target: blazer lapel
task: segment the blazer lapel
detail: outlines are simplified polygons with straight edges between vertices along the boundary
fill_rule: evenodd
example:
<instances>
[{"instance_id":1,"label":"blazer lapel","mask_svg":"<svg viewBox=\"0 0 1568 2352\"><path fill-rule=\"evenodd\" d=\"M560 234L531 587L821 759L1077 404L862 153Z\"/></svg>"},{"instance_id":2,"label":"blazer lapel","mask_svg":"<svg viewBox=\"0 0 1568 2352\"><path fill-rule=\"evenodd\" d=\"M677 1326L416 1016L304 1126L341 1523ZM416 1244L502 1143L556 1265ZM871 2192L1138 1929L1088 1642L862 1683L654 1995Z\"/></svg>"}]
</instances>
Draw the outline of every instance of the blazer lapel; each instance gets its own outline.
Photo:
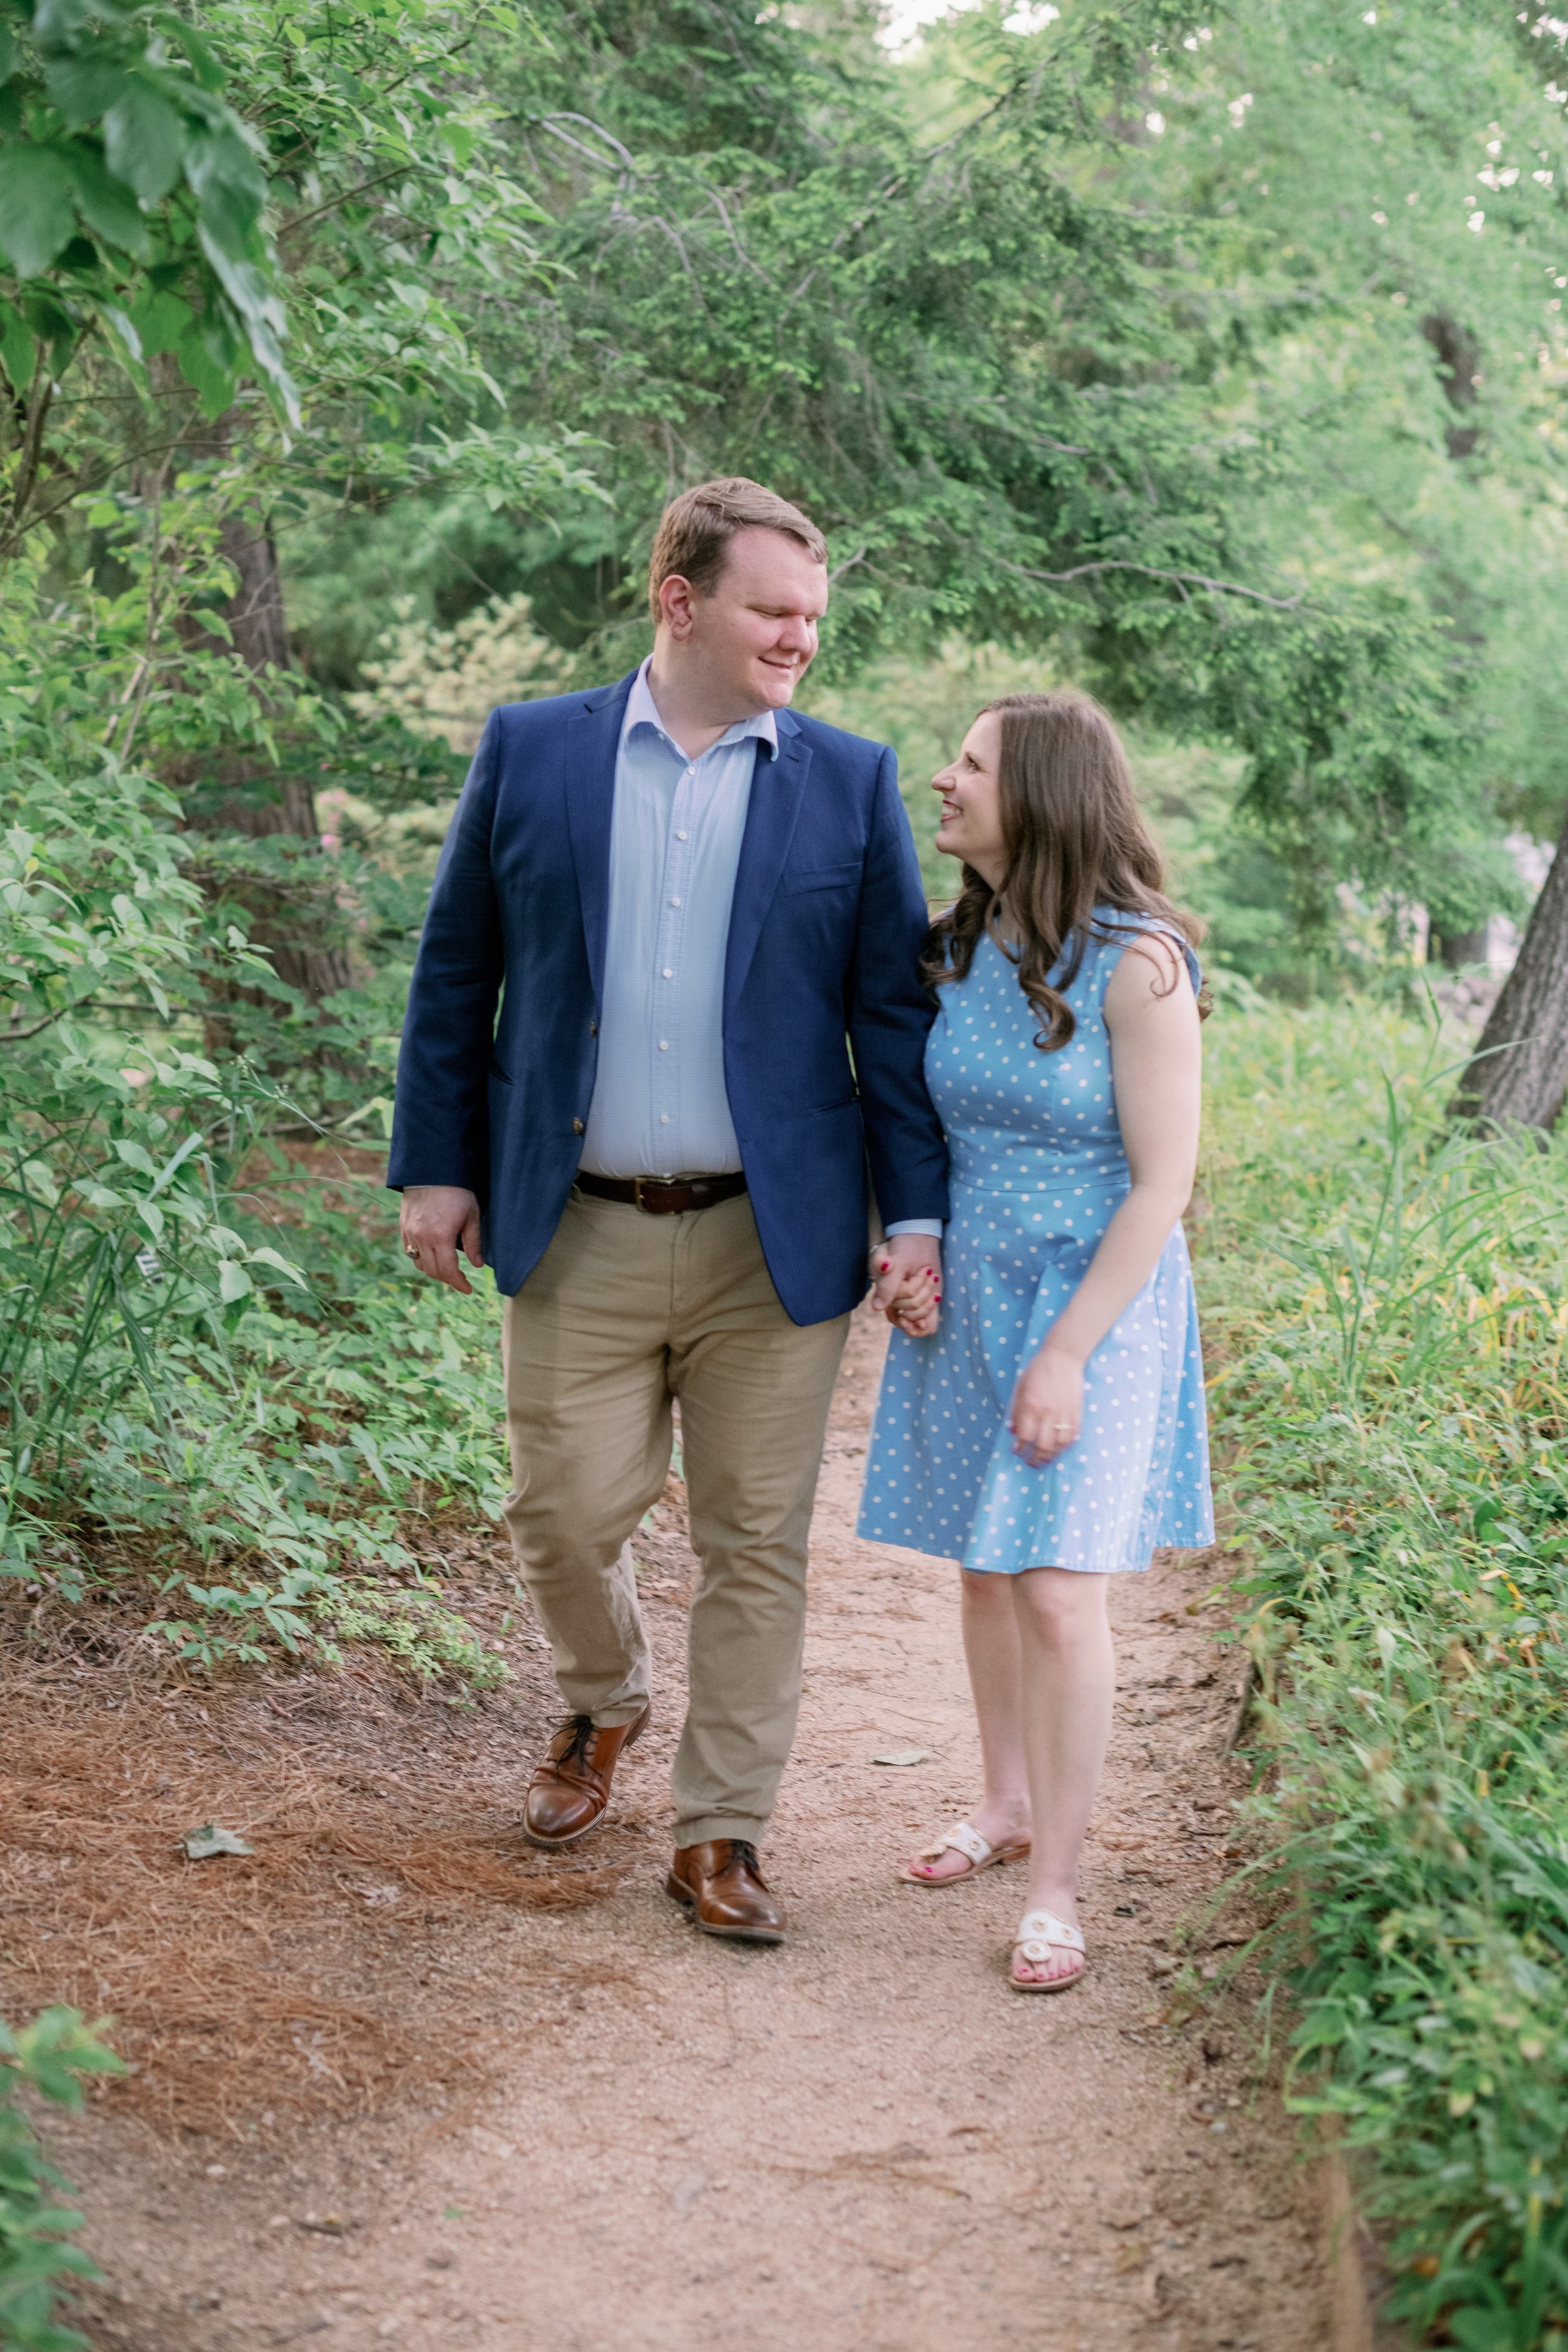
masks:
<instances>
[{"instance_id":1,"label":"blazer lapel","mask_svg":"<svg viewBox=\"0 0 1568 2352\"><path fill-rule=\"evenodd\" d=\"M743 988L762 929L778 887L798 818L812 755L791 716L784 711L778 718L778 752L772 761L762 749L758 752L736 876L725 964L724 1013L730 1014Z\"/></svg>"},{"instance_id":2,"label":"blazer lapel","mask_svg":"<svg viewBox=\"0 0 1568 2352\"><path fill-rule=\"evenodd\" d=\"M564 785L566 814L595 998L602 1006L609 893L609 873L616 772L622 722L635 674L585 699L569 726L564 751Z\"/></svg>"}]
</instances>

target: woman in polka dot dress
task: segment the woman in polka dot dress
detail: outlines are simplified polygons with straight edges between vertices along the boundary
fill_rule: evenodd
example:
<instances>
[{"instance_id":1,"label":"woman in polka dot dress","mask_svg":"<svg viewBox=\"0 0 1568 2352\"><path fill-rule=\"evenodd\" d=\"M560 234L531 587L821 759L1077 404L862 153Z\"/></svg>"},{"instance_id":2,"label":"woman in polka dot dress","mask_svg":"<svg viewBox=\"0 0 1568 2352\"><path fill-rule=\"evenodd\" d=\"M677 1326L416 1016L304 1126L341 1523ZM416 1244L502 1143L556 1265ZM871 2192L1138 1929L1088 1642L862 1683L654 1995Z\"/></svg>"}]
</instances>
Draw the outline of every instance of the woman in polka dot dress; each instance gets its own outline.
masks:
<instances>
[{"instance_id":1,"label":"woman in polka dot dress","mask_svg":"<svg viewBox=\"0 0 1568 2352\"><path fill-rule=\"evenodd\" d=\"M1107 1580L1146 1569L1156 1547L1200 1547L1213 1538L1203 1377L1192 1278L1180 1220L1191 1192L1199 1127L1201 972L1191 942L1197 930L1163 896L1161 861L1140 817L1123 751L1109 716L1086 696L1007 696L979 714L956 760L933 780L942 803L938 847L963 863L963 895L932 930L927 972L940 998L925 1070L952 1150L952 1218L945 1239L945 1301L924 1273L889 1308L894 1323L860 1510L861 1535L960 1561L963 1638L979 1723L985 1789L973 1813L901 1874L915 1884L943 1887L994 1863L1029 1857L1029 1905L1014 1945L1010 1980L1020 1991L1066 1990L1086 1965L1076 1903L1079 1861L1108 1741L1115 1685Z\"/></svg>"}]
</instances>

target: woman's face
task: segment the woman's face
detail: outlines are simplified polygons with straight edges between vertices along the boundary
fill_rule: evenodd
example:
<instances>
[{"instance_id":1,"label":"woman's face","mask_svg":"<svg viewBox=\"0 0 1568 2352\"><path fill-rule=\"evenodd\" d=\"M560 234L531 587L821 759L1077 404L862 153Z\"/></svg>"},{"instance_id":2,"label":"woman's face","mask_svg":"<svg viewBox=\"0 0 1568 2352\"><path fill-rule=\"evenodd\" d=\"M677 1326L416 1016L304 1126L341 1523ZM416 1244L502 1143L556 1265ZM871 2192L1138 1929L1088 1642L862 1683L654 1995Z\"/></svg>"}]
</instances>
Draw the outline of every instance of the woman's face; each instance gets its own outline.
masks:
<instances>
[{"instance_id":1,"label":"woman's face","mask_svg":"<svg viewBox=\"0 0 1568 2352\"><path fill-rule=\"evenodd\" d=\"M970 866L994 887L999 887L1005 866L999 782L1002 729L1001 714L988 710L978 717L968 730L957 757L932 779L942 803L936 840L939 850Z\"/></svg>"}]
</instances>

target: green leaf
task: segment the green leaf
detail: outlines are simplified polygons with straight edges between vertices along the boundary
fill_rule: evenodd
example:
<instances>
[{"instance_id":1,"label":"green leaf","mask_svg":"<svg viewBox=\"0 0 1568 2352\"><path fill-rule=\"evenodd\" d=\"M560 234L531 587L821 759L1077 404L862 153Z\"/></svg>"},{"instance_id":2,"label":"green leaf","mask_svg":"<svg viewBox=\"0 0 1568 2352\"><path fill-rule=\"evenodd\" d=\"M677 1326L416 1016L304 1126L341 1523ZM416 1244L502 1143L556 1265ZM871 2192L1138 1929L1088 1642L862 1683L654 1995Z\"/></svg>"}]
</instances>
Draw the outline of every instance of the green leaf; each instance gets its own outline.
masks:
<instances>
[{"instance_id":1,"label":"green leaf","mask_svg":"<svg viewBox=\"0 0 1568 2352\"><path fill-rule=\"evenodd\" d=\"M171 291L153 289L144 294L129 313L145 358L174 350L192 323L193 314L190 306Z\"/></svg>"},{"instance_id":2,"label":"green leaf","mask_svg":"<svg viewBox=\"0 0 1568 2352\"><path fill-rule=\"evenodd\" d=\"M72 176L63 157L51 149L13 147L0 148L0 247L24 278L45 271L69 240L75 228L71 204Z\"/></svg>"},{"instance_id":3,"label":"green leaf","mask_svg":"<svg viewBox=\"0 0 1568 2352\"><path fill-rule=\"evenodd\" d=\"M160 31L183 49L192 67L198 84L208 91L222 88L225 75L212 50L194 26L174 11L162 11L156 19Z\"/></svg>"},{"instance_id":4,"label":"green leaf","mask_svg":"<svg viewBox=\"0 0 1568 2352\"><path fill-rule=\"evenodd\" d=\"M234 1304L250 1295L254 1287L250 1276L237 1261L230 1259L223 1261L219 1276L219 1295L225 1304Z\"/></svg>"},{"instance_id":5,"label":"green leaf","mask_svg":"<svg viewBox=\"0 0 1568 2352\"><path fill-rule=\"evenodd\" d=\"M304 1275L297 1265L268 1246L263 1246L250 1251L250 1264L263 1263L272 1265L291 1281L303 1287L308 1287Z\"/></svg>"},{"instance_id":6,"label":"green leaf","mask_svg":"<svg viewBox=\"0 0 1568 2352\"><path fill-rule=\"evenodd\" d=\"M38 0L34 14L33 27L36 38L44 46L68 43L100 13L99 0Z\"/></svg>"},{"instance_id":7,"label":"green leaf","mask_svg":"<svg viewBox=\"0 0 1568 2352\"><path fill-rule=\"evenodd\" d=\"M37 341L22 317L11 304L0 299L0 361L14 389L19 394L26 394L32 381L37 356Z\"/></svg>"},{"instance_id":8,"label":"green leaf","mask_svg":"<svg viewBox=\"0 0 1568 2352\"><path fill-rule=\"evenodd\" d=\"M250 236L266 199L266 184L258 160L235 126L222 122L214 128L195 132L190 140L185 161L186 173L200 203L200 218L205 232L230 257L238 260L248 254Z\"/></svg>"},{"instance_id":9,"label":"green leaf","mask_svg":"<svg viewBox=\"0 0 1568 2352\"><path fill-rule=\"evenodd\" d=\"M0 22L0 84L7 80L15 69L17 55L17 49L15 37L7 26Z\"/></svg>"},{"instance_id":10,"label":"green leaf","mask_svg":"<svg viewBox=\"0 0 1568 2352\"><path fill-rule=\"evenodd\" d=\"M107 243L145 259L152 250L148 226L130 188L109 173L97 154L79 142L68 152L68 163L74 178L77 207L87 226Z\"/></svg>"},{"instance_id":11,"label":"green leaf","mask_svg":"<svg viewBox=\"0 0 1568 2352\"><path fill-rule=\"evenodd\" d=\"M67 54L47 60L43 79L49 96L68 126L75 129L105 114L125 91L129 77L122 64L104 55L89 53L84 56Z\"/></svg>"},{"instance_id":12,"label":"green leaf","mask_svg":"<svg viewBox=\"0 0 1568 2352\"><path fill-rule=\"evenodd\" d=\"M105 154L110 171L142 196L153 201L168 194L180 177L185 141L184 126L178 113L157 90L144 81L133 79L105 118Z\"/></svg>"},{"instance_id":13,"label":"green leaf","mask_svg":"<svg viewBox=\"0 0 1568 2352\"><path fill-rule=\"evenodd\" d=\"M1513 2317L1506 2311L1488 2310L1474 2307L1450 2314L1447 2320L1448 2331L1468 2352L1515 2352L1525 2340L1517 2329Z\"/></svg>"},{"instance_id":14,"label":"green leaf","mask_svg":"<svg viewBox=\"0 0 1568 2352\"><path fill-rule=\"evenodd\" d=\"M124 311L111 302L100 301L96 306L99 314L122 348L123 357L139 382L145 382L142 348L132 320Z\"/></svg>"},{"instance_id":15,"label":"green leaf","mask_svg":"<svg viewBox=\"0 0 1568 2352\"><path fill-rule=\"evenodd\" d=\"M198 325L194 320L173 346L181 372L200 397L203 415L210 418L221 414L233 399L237 371L218 366Z\"/></svg>"}]
</instances>

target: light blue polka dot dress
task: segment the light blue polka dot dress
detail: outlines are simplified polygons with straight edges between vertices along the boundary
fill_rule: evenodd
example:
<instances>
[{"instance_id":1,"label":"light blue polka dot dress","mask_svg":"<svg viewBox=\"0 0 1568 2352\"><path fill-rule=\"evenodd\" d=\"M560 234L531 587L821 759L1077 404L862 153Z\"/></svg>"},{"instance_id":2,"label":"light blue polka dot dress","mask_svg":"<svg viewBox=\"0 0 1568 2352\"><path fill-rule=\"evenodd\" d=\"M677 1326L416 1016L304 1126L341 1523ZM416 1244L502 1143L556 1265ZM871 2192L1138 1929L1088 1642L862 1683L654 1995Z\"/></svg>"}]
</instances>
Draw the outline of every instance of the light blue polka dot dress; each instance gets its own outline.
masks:
<instances>
[{"instance_id":1,"label":"light blue polka dot dress","mask_svg":"<svg viewBox=\"0 0 1568 2352\"><path fill-rule=\"evenodd\" d=\"M1037 1020L1008 957L989 935L982 940L966 979L943 986L925 1058L928 1087L949 1137L952 1185L941 1330L928 1340L891 1334L859 1516L861 1536L961 1561L970 1570L1014 1573L1042 1564L1090 1572L1143 1570L1156 1547L1198 1548L1214 1540L1205 1395L1194 1297L1184 1235L1176 1226L1152 1276L1089 1360L1081 1436L1050 1465L1029 1468L1015 1456L1005 1421L1016 1379L1074 1294L1131 1180L1113 1097L1104 991L1132 932L1165 929L1152 919L1100 908L1078 974L1064 992L1078 1020L1073 1038L1056 1053L1037 1048ZM1185 956L1195 990L1202 975L1190 949Z\"/></svg>"}]
</instances>

